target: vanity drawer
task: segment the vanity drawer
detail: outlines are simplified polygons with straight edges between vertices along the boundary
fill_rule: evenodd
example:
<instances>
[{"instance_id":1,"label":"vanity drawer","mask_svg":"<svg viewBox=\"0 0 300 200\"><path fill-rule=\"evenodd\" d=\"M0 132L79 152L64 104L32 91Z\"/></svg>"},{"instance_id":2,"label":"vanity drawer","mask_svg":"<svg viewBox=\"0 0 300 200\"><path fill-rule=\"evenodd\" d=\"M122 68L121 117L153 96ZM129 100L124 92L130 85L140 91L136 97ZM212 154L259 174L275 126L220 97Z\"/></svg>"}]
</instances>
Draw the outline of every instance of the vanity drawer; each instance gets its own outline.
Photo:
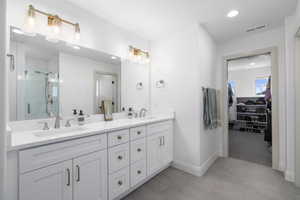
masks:
<instances>
[{"instance_id":1,"label":"vanity drawer","mask_svg":"<svg viewBox=\"0 0 300 200\"><path fill-rule=\"evenodd\" d=\"M146 128L145 126L141 126L139 127L131 128L130 131L130 139L131 141L134 140L142 138L146 136Z\"/></svg>"},{"instance_id":2,"label":"vanity drawer","mask_svg":"<svg viewBox=\"0 0 300 200\"><path fill-rule=\"evenodd\" d=\"M124 169L111 175L109 175L109 199L112 200L128 190L129 190L130 184L129 167L128 167Z\"/></svg>"},{"instance_id":3,"label":"vanity drawer","mask_svg":"<svg viewBox=\"0 0 300 200\"><path fill-rule=\"evenodd\" d=\"M112 132L108 133L108 143L109 147L115 146L121 144L125 143L129 141L129 129L124 129L126 130L115 131L117 132Z\"/></svg>"},{"instance_id":4,"label":"vanity drawer","mask_svg":"<svg viewBox=\"0 0 300 200\"><path fill-rule=\"evenodd\" d=\"M43 146L25 150L19 152L19 171L21 174L30 171L40 168L48 166L59 162L71 159L75 157L107 148L107 137L106 133L101 135L93 136L62 142Z\"/></svg>"},{"instance_id":5,"label":"vanity drawer","mask_svg":"<svg viewBox=\"0 0 300 200\"><path fill-rule=\"evenodd\" d=\"M115 172L119 170L128 166L129 166L129 143L121 145L109 149L109 172L110 174Z\"/></svg>"},{"instance_id":6,"label":"vanity drawer","mask_svg":"<svg viewBox=\"0 0 300 200\"><path fill-rule=\"evenodd\" d=\"M147 126L147 136L150 136L155 134L159 134L159 133L172 131L173 123L171 120L169 121L168 121L157 123L152 124Z\"/></svg>"},{"instance_id":7,"label":"vanity drawer","mask_svg":"<svg viewBox=\"0 0 300 200\"><path fill-rule=\"evenodd\" d=\"M131 166L131 174L130 172L131 179L130 177L131 181L130 180L131 187L137 186L136 185L145 179L147 175L146 174L146 160L141 160L143 161L140 161Z\"/></svg>"},{"instance_id":8,"label":"vanity drawer","mask_svg":"<svg viewBox=\"0 0 300 200\"><path fill-rule=\"evenodd\" d=\"M131 159L131 163L137 162L137 161L141 160L146 159L146 138L142 138L142 139L131 142L130 153Z\"/></svg>"}]
</instances>

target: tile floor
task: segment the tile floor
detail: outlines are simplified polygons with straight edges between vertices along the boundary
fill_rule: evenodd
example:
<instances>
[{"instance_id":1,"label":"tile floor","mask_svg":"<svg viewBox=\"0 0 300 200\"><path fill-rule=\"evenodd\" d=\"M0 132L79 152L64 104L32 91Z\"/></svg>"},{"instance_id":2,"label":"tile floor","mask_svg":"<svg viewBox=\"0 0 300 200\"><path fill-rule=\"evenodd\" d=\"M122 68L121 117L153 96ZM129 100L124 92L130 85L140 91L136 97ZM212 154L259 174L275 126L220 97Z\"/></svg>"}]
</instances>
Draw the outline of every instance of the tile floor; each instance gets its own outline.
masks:
<instances>
[{"instance_id":1,"label":"tile floor","mask_svg":"<svg viewBox=\"0 0 300 200\"><path fill-rule=\"evenodd\" d=\"M245 161L229 158L219 158L203 177L196 177L173 168L169 168L161 173L157 176L123 199L126 200L300 200L300 189L298 189L291 183L285 181L281 173L273 170L269 167Z\"/></svg>"}]
</instances>

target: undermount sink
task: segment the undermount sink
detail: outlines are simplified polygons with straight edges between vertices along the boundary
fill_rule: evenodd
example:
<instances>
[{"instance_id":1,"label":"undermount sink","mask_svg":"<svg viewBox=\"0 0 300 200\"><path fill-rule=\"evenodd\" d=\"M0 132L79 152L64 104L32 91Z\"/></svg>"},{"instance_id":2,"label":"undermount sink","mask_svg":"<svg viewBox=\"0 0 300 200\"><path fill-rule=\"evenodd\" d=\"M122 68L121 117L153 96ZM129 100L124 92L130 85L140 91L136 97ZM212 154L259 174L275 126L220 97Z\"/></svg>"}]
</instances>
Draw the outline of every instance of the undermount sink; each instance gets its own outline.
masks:
<instances>
[{"instance_id":1,"label":"undermount sink","mask_svg":"<svg viewBox=\"0 0 300 200\"><path fill-rule=\"evenodd\" d=\"M77 126L73 126L75 127L64 127L57 129L53 129L38 131L34 133L35 136L40 137L53 136L51 135L64 134L69 133L77 131L82 131L86 129L83 127Z\"/></svg>"}]
</instances>

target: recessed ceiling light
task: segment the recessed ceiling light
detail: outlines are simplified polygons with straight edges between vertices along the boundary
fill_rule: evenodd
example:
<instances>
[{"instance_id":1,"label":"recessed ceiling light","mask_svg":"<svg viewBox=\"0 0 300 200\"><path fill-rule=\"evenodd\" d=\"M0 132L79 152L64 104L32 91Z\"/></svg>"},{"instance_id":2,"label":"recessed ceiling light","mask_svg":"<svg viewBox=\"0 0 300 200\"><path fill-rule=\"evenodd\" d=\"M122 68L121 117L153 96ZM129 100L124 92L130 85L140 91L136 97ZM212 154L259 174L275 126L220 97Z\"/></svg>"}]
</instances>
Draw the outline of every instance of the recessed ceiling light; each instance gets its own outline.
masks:
<instances>
[{"instance_id":1,"label":"recessed ceiling light","mask_svg":"<svg viewBox=\"0 0 300 200\"><path fill-rule=\"evenodd\" d=\"M230 10L232 11L228 12L227 17L229 18L233 18L239 15L239 11L235 10Z\"/></svg>"},{"instance_id":2,"label":"recessed ceiling light","mask_svg":"<svg viewBox=\"0 0 300 200\"><path fill-rule=\"evenodd\" d=\"M251 65L252 66L256 65L257 64L253 62L249 64Z\"/></svg>"},{"instance_id":3,"label":"recessed ceiling light","mask_svg":"<svg viewBox=\"0 0 300 200\"><path fill-rule=\"evenodd\" d=\"M18 29L13 29L12 31L17 34L23 35L24 33L22 30Z\"/></svg>"},{"instance_id":4,"label":"recessed ceiling light","mask_svg":"<svg viewBox=\"0 0 300 200\"><path fill-rule=\"evenodd\" d=\"M111 60L112 58L114 60L118 58L115 56L111 56Z\"/></svg>"}]
</instances>

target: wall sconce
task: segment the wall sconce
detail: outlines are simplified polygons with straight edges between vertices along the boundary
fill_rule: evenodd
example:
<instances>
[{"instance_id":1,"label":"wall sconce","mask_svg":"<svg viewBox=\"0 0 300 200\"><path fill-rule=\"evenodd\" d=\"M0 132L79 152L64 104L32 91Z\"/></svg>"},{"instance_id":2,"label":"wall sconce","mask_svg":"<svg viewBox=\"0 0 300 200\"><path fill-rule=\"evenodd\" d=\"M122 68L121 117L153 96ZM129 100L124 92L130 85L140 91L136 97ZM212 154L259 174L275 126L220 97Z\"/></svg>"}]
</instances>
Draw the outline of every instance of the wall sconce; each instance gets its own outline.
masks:
<instances>
[{"instance_id":1,"label":"wall sconce","mask_svg":"<svg viewBox=\"0 0 300 200\"><path fill-rule=\"evenodd\" d=\"M129 46L129 60L132 60L130 61L142 64L146 64L150 62L150 56L149 52L144 51L140 49L136 48L132 46Z\"/></svg>"},{"instance_id":2,"label":"wall sconce","mask_svg":"<svg viewBox=\"0 0 300 200\"><path fill-rule=\"evenodd\" d=\"M49 28L49 32L47 34L47 39L51 41L56 42L59 40L62 26L63 23L74 27L74 35L73 37L74 41L78 41L80 38L80 28L79 23L74 23L67 20L61 18L57 15L55 15L39 10L35 8L31 5L30 4L28 10L27 14L27 18L25 27L25 31L30 34L35 34L34 30L36 25L36 16L37 12L39 14L47 17L47 24Z\"/></svg>"}]
</instances>

